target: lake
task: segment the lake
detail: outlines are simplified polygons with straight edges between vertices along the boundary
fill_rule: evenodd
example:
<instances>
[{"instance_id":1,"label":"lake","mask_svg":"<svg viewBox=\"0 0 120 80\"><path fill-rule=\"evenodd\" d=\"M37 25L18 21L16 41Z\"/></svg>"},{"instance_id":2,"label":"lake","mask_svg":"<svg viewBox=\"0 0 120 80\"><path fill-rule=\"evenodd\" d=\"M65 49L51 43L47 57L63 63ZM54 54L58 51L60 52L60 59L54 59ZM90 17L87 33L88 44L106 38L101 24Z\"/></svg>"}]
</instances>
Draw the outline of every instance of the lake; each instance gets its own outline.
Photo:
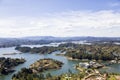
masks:
<instances>
[{"instance_id":1,"label":"lake","mask_svg":"<svg viewBox=\"0 0 120 80\"><path fill-rule=\"evenodd\" d=\"M46 58L50 58L58 60L64 63L63 67L61 69L57 70L52 70L44 72L45 74L49 72L50 73L53 75L60 75L60 74L68 72L69 68L73 73L77 73L78 71L72 67L74 66L74 65L79 63L81 61L69 60L65 57L64 56L60 56L54 55L61 52L59 51L54 52L51 54L46 54L42 55L44 54L40 55L42 54L36 54L26 53L11 55L4 55L2 54L11 53L15 53L13 52L20 53L14 49L16 48L14 47L10 47L8 48L0 48L0 57L4 57L17 58L25 58L26 60L26 62L15 67L14 68L16 71L13 73L6 75L2 75L0 76L0 80L11 80L12 75L16 73L22 69L20 68L26 67L28 68L31 64L40 59ZM114 64L109 67L111 68L105 69L101 69L101 71L105 71L107 70L109 72L115 72L120 73L120 64ZM25 46L35 47L50 46L57 46L60 44L58 43L53 44L52 42L52 44L36 45L22 45Z\"/></svg>"},{"instance_id":2,"label":"lake","mask_svg":"<svg viewBox=\"0 0 120 80\"><path fill-rule=\"evenodd\" d=\"M25 58L26 60L26 62L15 67L14 68L16 71L15 72L8 75L2 75L0 76L0 80L10 80L13 74L18 73L16 72L20 71L21 68L26 67L28 68L31 64L40 59L46 58L50 58L58 60L63 62L64 64L62 68L58 70L54 70L44 72L47 73L49 72L54 75L60 75L60 74L68 72L69 68L72 72L77 73L75 72L79 72L73 68L73 65L79 63L79 61L77 61L67 60L67 58L62 56L58 56L54 55L61 52L59 51L54 52L51 54L46 54L42 55L44 54L40 55L42 54L36 54L26 53L11 55L2 55L5 54L17 52L17 53L19 52L15 50L15 47L10 47L8 48L0 48L0 57L4 57L17 58ZM46 46L44 45L37 45L38 46ZM33 45L29 45L32 47L35 46L35 45L32 46ZM28 46L27 44L26 46Z\"/></svg>"}]
</instances>

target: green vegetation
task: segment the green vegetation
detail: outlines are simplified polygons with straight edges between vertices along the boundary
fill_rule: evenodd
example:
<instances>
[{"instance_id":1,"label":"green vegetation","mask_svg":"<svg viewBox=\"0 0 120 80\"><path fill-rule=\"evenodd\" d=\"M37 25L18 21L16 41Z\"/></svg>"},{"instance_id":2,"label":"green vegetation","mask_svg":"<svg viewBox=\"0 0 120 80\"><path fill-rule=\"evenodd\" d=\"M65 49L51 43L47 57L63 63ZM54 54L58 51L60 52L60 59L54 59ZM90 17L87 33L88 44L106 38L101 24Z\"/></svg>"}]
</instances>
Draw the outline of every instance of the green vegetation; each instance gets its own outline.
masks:
<instances>
[{"instance_id":1,"label":"green vegetation","mask_svg":"<svg viewBox=\"0 0 120 80\"><path fill-rule=\"evenodd\" d=\"M101 73L96 69L86 69L82 68L82 70L80 69L78 65L77 64L76 69L80 70L80 72L75 74L71 72L73 71L69 70L68 69L68 73L63 74L56 76L54 76L49 73L45 74L41 73L41 72L55 68L53 69L57 69L56 64L60 66L61 63L62 65L62 63L52 59L42 59L40 60L39 60L31 65L31 67L27 69L27 68L20 69L22 70L16 74L13 75L12 80L91 80L89 79L94 80L98 79L96 78L101 78L101 80L119 80L120 76L120 75L116 74ZM38 68L43 69L42 71L40 70L41 71L37 70L40 69ZM43 66L40 66L41 65Z\"/></svg>"},{"instance_id":2,"label":"green vegetation","mask_svg":"<svg viewBox=\"0 0 120 80\"><path fill-rule=\"evenodd\" d=\"M117 80L114 75L110 75L107 79L108 80Z\"/></svg>"},{"instance_id":3,"label":"green vegetation","mask_svg":"<svg viewBox=\"0 0 120 80\"><path fill-rule=\"evenodd\" d=\"M52 52L56 51L57 49L58 51L57 47L48 46L38 47L31 48L29 47L21 47L19 46L15 48L15 49L24 53L28 52L35 53L47 54L45 53L50 54Z\"/></svg>"},{"instance_id":4,"label":"green vegetation","mask_svg":"<svg viewBox=\"0 0 120 80\"><path fill-rule=\"evenodd\" d=\"M30 65L30 69L31 68L33 72L41 72L52 69L60 69L62 67L63 63L59 61L48 58L46 59L41 59Z\"/></svg>"},{"instance_id":5,"label":"green vegetation","mask_svg":"<svg viewBox=\"0 0 120 80\"><path fill-rule=\"evenodd\" d=\"M88 68L90 69L84 69L78 66L79 65L75 66L76 68L76 69L80 70L80 72L76 74L74 74L70 71L67 72L69 73L59 75L57 76L52 76L50 73L46 74L41 73L41 72L53 69L59 69L64 64L60 62L52 59L41 59L32 64L31 65L29 69L24 68L19 72L12 77L12 80L85 80L89 79L94 80L98 78L101 78L101 80L119 80L120 76L115 74L101 73L96 69ZM113 60L120 61L120 45L116 45L111 43L111 44L106 43L98 44L90 44L92 45L83 44L65 43L66 44L61 44L57 47L46 46L42 47L36 47L32 48L28 47L16 47L16 50L18 50L22 52L40 53L42 54L49 53L50 53L54 51L59 50L65 52L65 54L61 54L68 57L69 57L73 59L79 59L96 60L102 60L106 61Z\"/></svg>"},{"instance_id":6,"label":"green vegetation","mask_svg":"<svg viewBox=\"0 0 120 80\"><path fill-rule=\"evenodd\" d=\"M40 74L35 73L31 73L31 70L29 69L24 68L22 69L21 70L21 71L14 75L13 74L12 80L69 80L67 79L72 80L80 80L86 75L83 73L74 74L68 71L68 73L59 75L60 76L53 76L49 73L45 74L40 73Z\"/></svg>"},{"instance_id":7,"label":"green vegetation","mask_svg":"<svg viewBox=\"0 0 120 80\"><path fill-rule=\"evenodd\" d=\"M72 58L75 59L84 59L93 60L91 59L98 60L104 60L104 61L108 60L112 60L116 59L119 60L120 58L120 46L119 45L111 44L97 44L93 45L95 44L89 45L81 44L67 43L66 44L62 44L58 46L60 47L64 47L65 52L67 53L64 55Z\"/></svg>"},{"instance_id":8,"label":"green vegetation","mask_svg":"<svg viewBox=\"0 0 120 80\"><path fill-rule=\"evenodd\" d=\"M19 46L15 48L17 50L23 52L39 53L44 54L48 53L49 54L53 52L58 50L63 51L67 52L66 53L65 56L70 57L74 59L84 59L93 60L91 59L98 60L104 60L104 61L108 60L112 60L116 59L119 60L120 58L120 47L119 45L111 44L93 44L89 45L85 44L80 44L68 43L64 43L66 44L61 44L57 47L48 46L38 47L31 48L29 47L21 47Z\"/></svg>"},{"instance_id":9,"label":"green vegetation","mask_svg":"<svg viewBox=\"0 0 120 80\"><path fill-rule=\"evenodd\" d=\"M42 75L38 75L34 73L33 73L31 69L23 68L22 67L21 71L16 74L14 74L12 80L39 80L40 77L40 80L42 80Z\"/></svg>"},{"instance_id":10,"label":"green vegetation","mask_svg":"<svg viewBox=\"0 0 120 80\"><path fill-rule=\"evenodd\" d=\"M31 65L29 69L25 68L21 69L21 71L16 74L14 74L12 80L48 80L46 79L51 80L57 80L55 79L60 80L59 78L61 77L52 77L52 75L50 73L46 74L46 76L41 73L42 72L47 70L56 69L60 69L62 67L63 63L59 61L51 59L47 58L49 59L41 59Z\"/></svg>"},{"instance_id":11,"label":"green vegetation","mask_svg":"<svg viewBox=\"0 0 120 80\"><path fill-rule=\"evenodd\" d=\"M31 50L31 48L29 47L22 47L18 46L14 49L20 51L24 53L32 51Z\"/></svg>"},{"instance_id":12,"label":"green vegetation","mask_svg":"<svg viewBox=\"0 0 120 80\"><path fill-rule=\"evenodd\" d=\"M101 73L103 74L97 72L96 70L90 69L86 69L81 72L75 74L73 73L69 70L67 71L69 72L56 76L54 76L49 73L45 74L41 73L33 73L31 69L23 68L24 69L20 69L22 70L16 74L13 75L12 80L97 80L97 78L101 78L101 80L119 80L120 76L120 75L114 75L105 73Z\"/></svg>"},{"instance_id":13,"label":"green vegetation","mask_svg":"<svg viewBox=\"0 0 120 80\"><path fill-rule=\"evenodd\" d=\"M120 74L114 73L110 73L106 75L108 76L107 77L106 80L119 80L120 78Z\"/></svg>"},{"instance_id":14,"label":"green vegetation","mask_svg":"<svg viewBox=\"0 0 120 80\"><path fill-rule=\"evenodd\" d=\"M15 66L16 66L25 62L25 60L23 59L17 59L19 58L14 59L1 57L0 60L0 74L8 75L7 74L14 71L14 70L10 69Z\"/></svg>"}]
</instances>

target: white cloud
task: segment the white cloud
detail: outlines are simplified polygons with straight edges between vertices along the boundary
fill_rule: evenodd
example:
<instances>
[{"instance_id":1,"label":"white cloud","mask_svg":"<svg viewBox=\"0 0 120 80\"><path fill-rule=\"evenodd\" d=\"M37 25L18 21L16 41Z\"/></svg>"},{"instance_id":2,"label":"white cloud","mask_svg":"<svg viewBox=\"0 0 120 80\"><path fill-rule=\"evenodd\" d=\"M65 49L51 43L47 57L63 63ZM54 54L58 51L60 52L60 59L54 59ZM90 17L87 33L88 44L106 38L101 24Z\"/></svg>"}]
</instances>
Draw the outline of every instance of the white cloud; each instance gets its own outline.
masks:
<instances>
[{"instance_id":1,"label":"white cloud","mask_svg":"<svg viewBox=\"0 0 120 80\"><path fill-rule=\"evenodd\" d=\"M109 3L109 6L113 7L117 7L120 6L120 2L112 2L114 3Z\"/></svg>"},{"instance_id":2,"label":"white cloud","mask_svg":"<svg viewBox=\"0 0 120 80\"><path fill-rule=\"evenodd\" d=\"M45 17L16 17L0 19L0 36L3 37L15 37L30 36L41 35L46 36L44 35L61 36L120 36L120 34L118 34L120 30L120 14L119 12L115 12L111 10L108 11L106 10L102 11L98 11L96 12L90 11L74 11L59 13L49 14L49 17L43 16Z\"/></svg>"}]
</instances>

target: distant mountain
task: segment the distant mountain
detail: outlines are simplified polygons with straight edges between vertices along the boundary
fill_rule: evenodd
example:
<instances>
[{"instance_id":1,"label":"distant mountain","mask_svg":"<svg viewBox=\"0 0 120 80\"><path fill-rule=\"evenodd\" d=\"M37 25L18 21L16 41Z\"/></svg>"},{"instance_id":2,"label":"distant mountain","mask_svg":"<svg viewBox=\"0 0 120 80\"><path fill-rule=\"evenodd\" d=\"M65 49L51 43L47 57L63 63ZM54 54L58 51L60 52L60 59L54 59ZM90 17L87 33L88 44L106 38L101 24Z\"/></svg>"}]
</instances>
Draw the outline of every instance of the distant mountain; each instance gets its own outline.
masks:
<instances>
[{"instance_id":1,"label":"distant mountain","mask_svg":"<svg viewBox=\"0 0 120 80\"><path fill-rule=\"evenodd\" d=\"M45 40L58 41L63 40L61 41L68 40L85 40L87 38L85 37L59 37L47 36L32 36L28 37L25 37L21 39L34 40Z\"/></svg>"},{"instance_id":2,"label":"distant mountain","mask_svg":"<svg viewBox=\"0 0 120 80\"><path fill-rule=\"evenodd\" d=\"M25 37L21 39L34 40L45 40L50 41L48 40L55 41L62 41L60 40L65 41L69 41L78 40L76 41L80 40L93 41L99 41L103 40L101 41L106 40L120 40L120 37L93 37L89 36L85 37L78 37L80 36L76 37L60 37L46 36L32 36L28 37Z\"/></svg>"},{"instance_id":3,"label":"distant mountain","mask_svg":"<svg viewBox=\"0 0 120 80\"><path fill-rule=\"evenodd\" d=\"M30 36L28 37L24 37L21 39L33 40L52 40L56 37L48 36Z\"/></svg>"},{"instance_id":4,"label":"distant mountain","mask_svg":"<svg viewBox=\"0 0 120 80\"><path fill-rule=\"evenodd\" d=\"M69 41L81 41L96 42L120 42L120 37L90 37L92 36L84 37L78 37L80 36L76 37L60 37L46 36L30 36L30 37L16 38L0 38L0 47L8 47L20 45L27 44L47 44L52 42L56 42Z\"/></svg>"}]
</instances>

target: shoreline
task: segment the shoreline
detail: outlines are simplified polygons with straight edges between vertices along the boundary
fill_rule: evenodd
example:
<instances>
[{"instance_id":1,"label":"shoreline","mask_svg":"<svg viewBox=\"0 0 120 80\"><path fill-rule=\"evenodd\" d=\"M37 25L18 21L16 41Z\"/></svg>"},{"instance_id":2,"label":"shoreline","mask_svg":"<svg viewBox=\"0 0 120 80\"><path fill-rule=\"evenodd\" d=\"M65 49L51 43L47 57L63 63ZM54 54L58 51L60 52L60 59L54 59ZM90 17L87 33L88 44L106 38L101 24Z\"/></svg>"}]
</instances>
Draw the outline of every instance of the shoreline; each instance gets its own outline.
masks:
<instances>
[{"instance_id":1,"label":"shoreline","mask_svg":"<svg viewBox=\"0 0 120 80\"><path fill-rule=\"evenodd\" d=\"M57 56L63 56L66 57L68 60L79 60L79 61L85 61L85 62L88 62L88 61L97 61L97 62L101 62L105 60L94 60L93 58L92 60L88 60L88 59L74 59L72 57L65 56L64 54L61 54L61 53L60 54L56 54ZM111 62L112 60L109 61L105 61L105 62ZM119 64L120 62L116 63L115 64ZM115 60L116 61L116 60ZM114 63L113 63L114 64Z\"/></svg>"},{"instance_id":2,"label":"shoreline","mask_svg":"<svg viewBox=\"0 0 120 80\"><path fill-rule=\"evenodd\" d=\"M22 54L19 52L15 52L11 53L4 53L1 55L11 55Z\"/></svg>"}]
</instances>

